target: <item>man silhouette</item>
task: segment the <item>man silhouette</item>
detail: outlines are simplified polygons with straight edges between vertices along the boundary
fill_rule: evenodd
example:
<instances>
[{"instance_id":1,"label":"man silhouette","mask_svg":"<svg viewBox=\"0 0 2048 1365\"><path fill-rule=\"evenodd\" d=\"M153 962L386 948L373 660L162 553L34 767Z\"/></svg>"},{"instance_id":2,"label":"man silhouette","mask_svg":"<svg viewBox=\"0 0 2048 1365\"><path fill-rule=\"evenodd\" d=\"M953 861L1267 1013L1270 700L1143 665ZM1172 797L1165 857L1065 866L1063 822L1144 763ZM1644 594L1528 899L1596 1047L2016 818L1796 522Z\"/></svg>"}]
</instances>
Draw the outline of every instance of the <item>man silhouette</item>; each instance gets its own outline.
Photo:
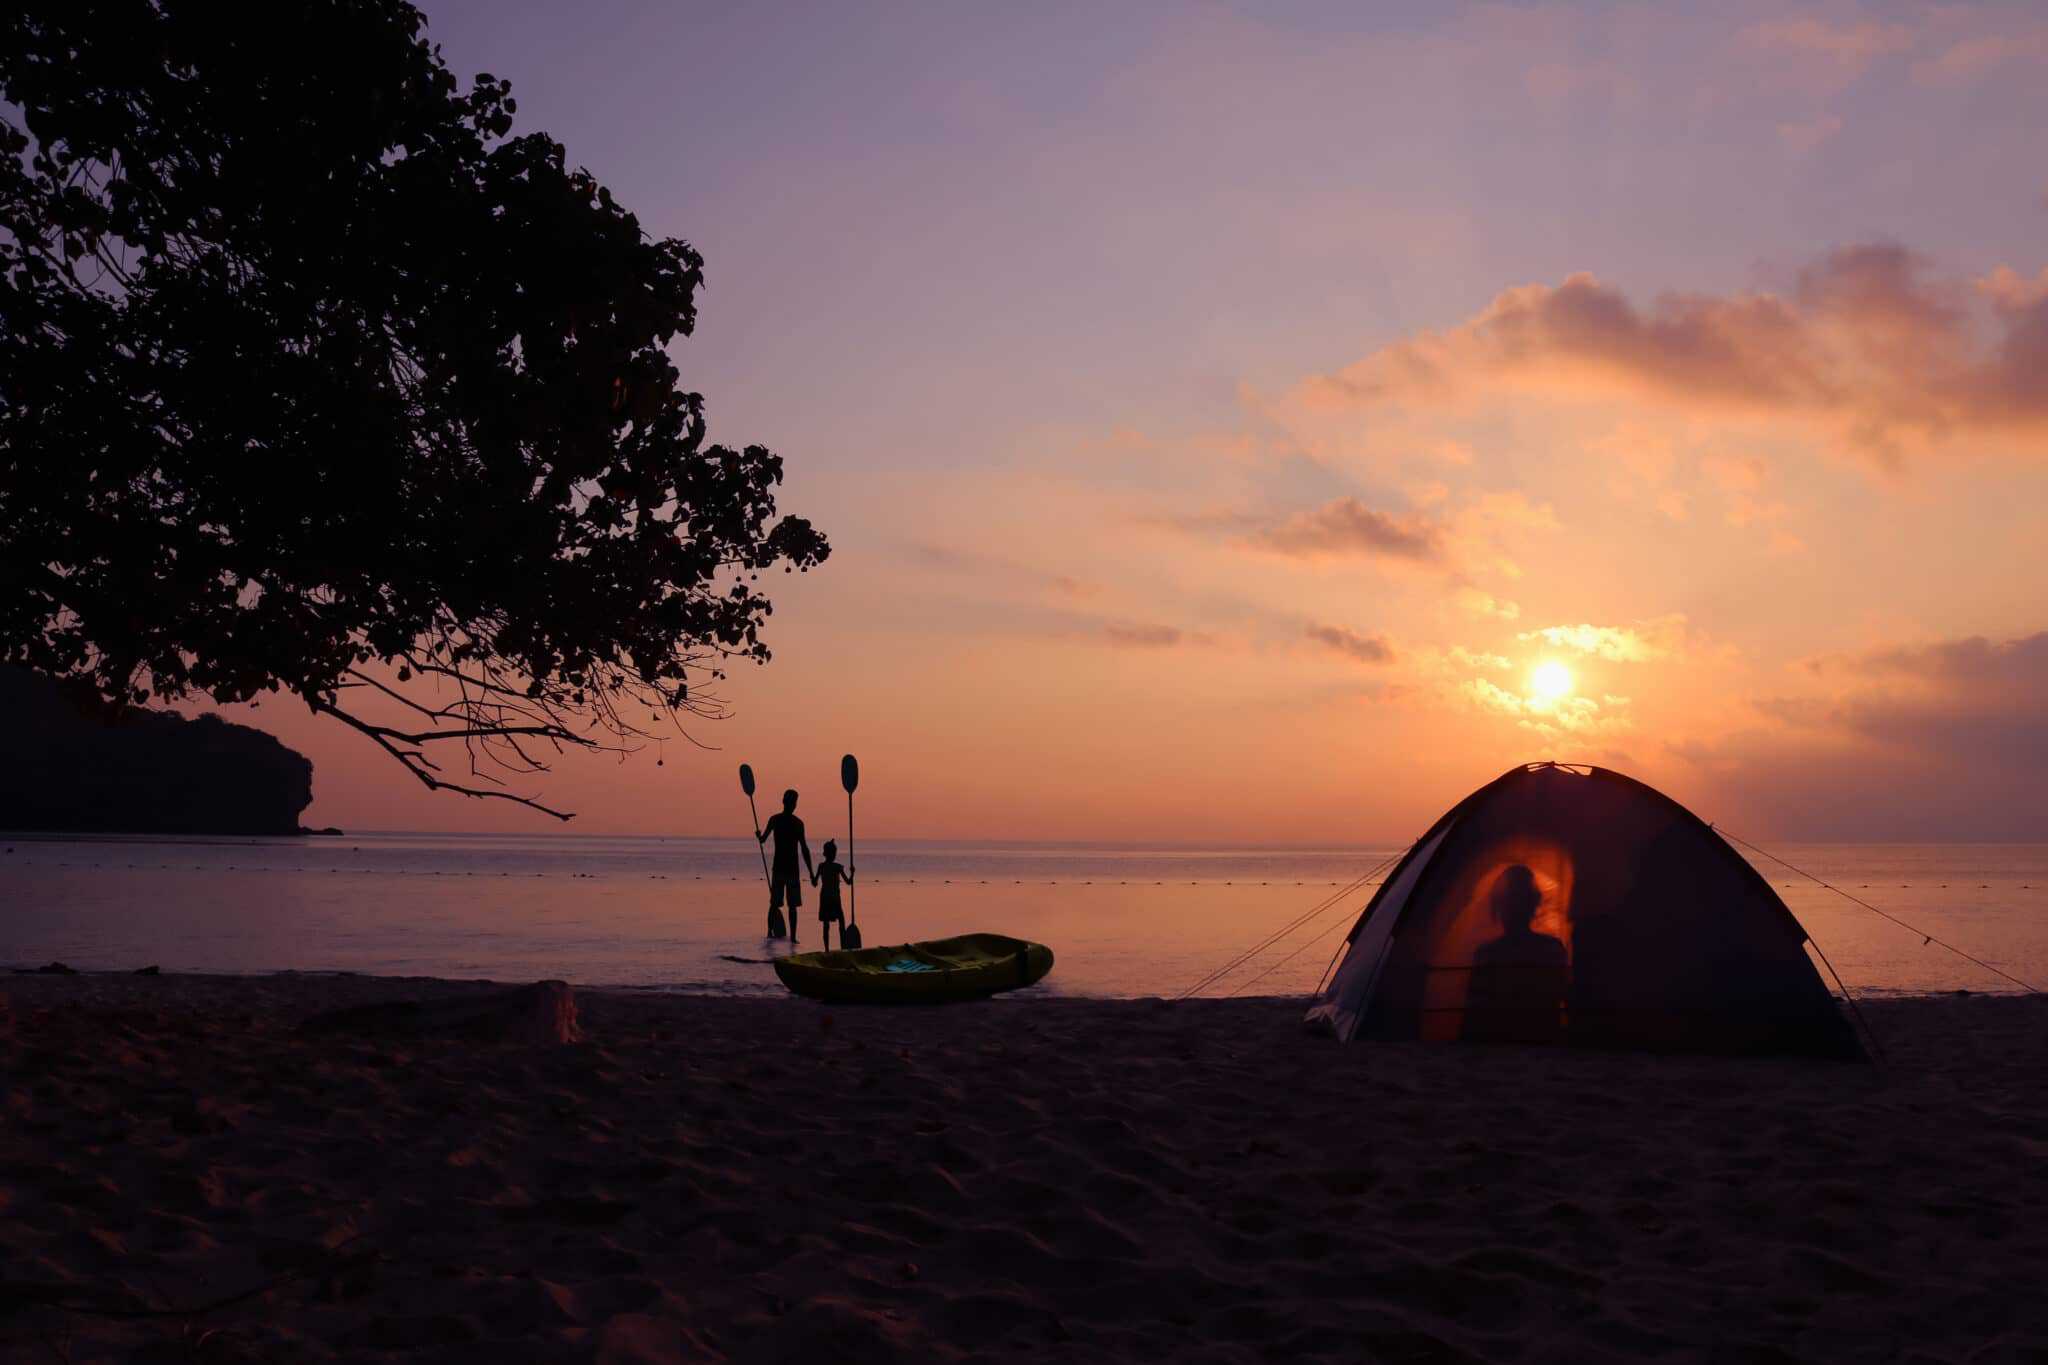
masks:
<instances>
[{"instance_id":1,"label":"man silhouette","mask_svg":"<svg viewBox=\"0 0 2048 1365\"><path fill-rule=\"evenodd\" d=\"M757 830L757 841L765 843L772 834L775 840L771 869L771 910L781 909L786 899L788 910L788 935L791 942L795 942L803 878L798 869L798 855L800 850L804 872L808 874L812 866L812 856L806 840L803 822L794 814L799 794L794 788L783 793L781 812L770 817L764 830Z\"/></svg>"}]
</instances>

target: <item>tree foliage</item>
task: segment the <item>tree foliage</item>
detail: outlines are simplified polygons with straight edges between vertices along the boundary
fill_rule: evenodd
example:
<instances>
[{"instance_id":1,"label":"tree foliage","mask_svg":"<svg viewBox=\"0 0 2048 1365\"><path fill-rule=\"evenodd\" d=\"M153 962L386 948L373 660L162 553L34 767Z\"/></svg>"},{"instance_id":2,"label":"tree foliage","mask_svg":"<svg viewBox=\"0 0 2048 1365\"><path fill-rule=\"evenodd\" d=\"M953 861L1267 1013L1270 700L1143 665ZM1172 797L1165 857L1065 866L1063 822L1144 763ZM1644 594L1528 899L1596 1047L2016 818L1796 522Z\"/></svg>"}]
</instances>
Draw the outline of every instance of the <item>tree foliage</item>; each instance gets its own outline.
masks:
<instances>
[{"instance_id":1,"label":"tree foliage","mask_svg":"<svg viewBox=\"0 0 2048 1365\"><path fill-rule=\"evenodd\" d=\"M684 241L655 238L547 135L515 135L509 85L483 74L464 89L426 38L423 15L400 0L302 0L255 11L205 0L16 0L0 23L0 659L61 676L115 705L199 695L234 704L280 688L367 734L430 786L519 800L491 770L539 770L562 745L628 745L654 721L720 713L704 686L732 659L767 660L760 572L817 565L829 546L807 520L775 516L781 459L762 447L707 444L704 399L685 388L665 346L692 331L702 258ZM468 755L459 781L444 753Z\"/></svg>"}]
</instances>

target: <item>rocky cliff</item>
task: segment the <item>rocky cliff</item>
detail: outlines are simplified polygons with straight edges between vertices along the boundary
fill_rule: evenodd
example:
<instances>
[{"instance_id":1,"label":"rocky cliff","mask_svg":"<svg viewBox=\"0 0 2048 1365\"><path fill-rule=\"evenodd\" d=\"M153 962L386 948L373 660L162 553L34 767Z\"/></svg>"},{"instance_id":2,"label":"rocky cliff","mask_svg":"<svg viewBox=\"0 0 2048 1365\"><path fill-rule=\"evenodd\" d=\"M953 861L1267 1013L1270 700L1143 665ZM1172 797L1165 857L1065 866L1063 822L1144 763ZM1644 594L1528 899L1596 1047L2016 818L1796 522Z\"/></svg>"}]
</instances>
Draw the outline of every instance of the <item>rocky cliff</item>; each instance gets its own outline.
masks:
<instances>
[{"instance_id":1,"label":"rocky cliff","mask_svg":"<svg viewBox=\"0 0 2048 1365\"><path fill-rule=\"evenodd\" d=\"M311 802L312 762L267 733L206 714L193 720L162 710L131 708L111 721L75 707L52 679L23 669L0 667L0 830L201 834L288 835L300 833L299 816Z\"/></svg>"}]
</instances>

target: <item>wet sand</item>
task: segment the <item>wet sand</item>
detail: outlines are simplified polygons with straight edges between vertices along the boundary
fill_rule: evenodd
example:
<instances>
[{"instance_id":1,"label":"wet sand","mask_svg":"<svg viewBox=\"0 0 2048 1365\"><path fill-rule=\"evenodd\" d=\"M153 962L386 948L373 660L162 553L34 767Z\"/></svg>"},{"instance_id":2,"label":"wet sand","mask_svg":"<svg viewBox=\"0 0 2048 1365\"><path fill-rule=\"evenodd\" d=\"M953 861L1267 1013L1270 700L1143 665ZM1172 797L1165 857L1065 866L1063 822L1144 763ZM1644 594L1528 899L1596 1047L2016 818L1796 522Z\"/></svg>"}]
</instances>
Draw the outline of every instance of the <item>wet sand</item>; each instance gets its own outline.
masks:
<instances>
[{"instance_id":1,"label":"wet sand","mask_svg":"<svg viewBox=\"0 0 2048 1365\"><path fill-rule=\"evenodd\" d=\"M1298 1033L1299 1003L1031 1000L917 1011L828 1009L798 1002L577 992L586 1042L563 1047L293 1037L305 1014L364 1001L467 994L478 986L365 978L0 977L0 1360L1225 1361L2014 1361L2047 1359L2048 1000L1949 996L1865 1005L1890 1060L1882 1066L1572 1053L1504 1047L1330 1044Z\"/></svg>"}]
</instances>

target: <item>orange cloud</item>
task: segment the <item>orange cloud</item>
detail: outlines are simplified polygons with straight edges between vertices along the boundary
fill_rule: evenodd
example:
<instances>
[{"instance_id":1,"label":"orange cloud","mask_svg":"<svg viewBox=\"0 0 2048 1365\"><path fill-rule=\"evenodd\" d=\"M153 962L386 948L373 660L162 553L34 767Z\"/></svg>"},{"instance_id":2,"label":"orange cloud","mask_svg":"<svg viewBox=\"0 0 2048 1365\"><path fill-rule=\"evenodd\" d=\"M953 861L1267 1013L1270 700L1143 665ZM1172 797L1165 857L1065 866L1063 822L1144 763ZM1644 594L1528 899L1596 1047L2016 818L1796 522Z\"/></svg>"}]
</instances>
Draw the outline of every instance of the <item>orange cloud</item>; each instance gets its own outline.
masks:
<instances>
[{"instance_id":1,"label":"orange cloud","mask_svg":"<svg viewBox=\"0 0 2048 1365\"><path fill-rule=\"evenodd\" d=\"M1533 502L1519 490L1496 490L1482 493L1472 500L1463 516L1469 524L1486 531L1496 531L1513 528L1553 531L1561 528L1554 507L1547 503Z\"/></svg>"},{"instance_id":2,"label":"orange cloud","mask_svg":"<svg viewBox=\"0 0 2048 1365\"><path fill-rule=\"evenodd\" d=\"M1627 717L1612 713L1628 706L1628 698L1608 696L1603 699L1574 695L1551 699L1530 697L1511 692L1484 678L1469 679L1459 689L1460 694L1480 711L1514 717L1519 727L1548 738L1614 733L1631 727Z\"/></svg>"},{"instance_id":3,"label":"orange cloud","mask_svg":"<svg viewBox=\"0 0 2048 1365\"><path fill-rule=\"evenodd\" d=\"M1704 458L1700 469L1722 492L1728 500L1727 520L1730 525L1742 527L1779 521L1790 511L1788 505L1765 494L1772 477L1769 465L1758 457L1717 455Z\"/></svg>"},{"instance_id":4,"label":"orange cloud","mask_svg":"<svg viewBox=\"0 0 2048 1365\"><path fill-rule=\"evenodd\" d=\"M1966 689L1981 697L1998 691L2014 700L2031 700L2048 692L2048 630L2028 636L2002 641L1976 636L1917 644L1888 645L1848 654L1822 656L1806 661L1805 670L1818 676L1845 676L1865 679L1910 678L1941 686Z\"/></svg>"},{"instance_id":5,"label":"orange cloud","mask_svg":"<svg viewBox=\"0 0 2048 1365\"><path fill-rule=\"evenodd\" d=\"M1184 632L1175 627L1153 624L1133 624L1111 623L1104 626L1104 633L1112 645L1128 648L1169 648L1180 644L1185 637Z\"/></svg>"},{"instance_id":6,"label":"orange cloud","mask_svg":"<svg viewBox=\"0 0 2048 1365\"><path fill-rule=\"evenodd\" d=\"M1664 295L1645 308L1588 274L1573 275L1557 286L1529 285L1504 291L1478 316L1458 326L1396 342L1346 369L1307 382L1303 401L1324 407L1454 404L1491 392L1520 392L1555 401L1647 398L1675 410L1706 414L1755 414L1817 422L1842 443L1890 461L1910 446L1933 446L1957 434L2019 434L2037 451L2048 428L2048 299L2011 271L1988 276L1978 292L1996 302L1988 320L1972 314L1968 289L1930 279L1924 262L1903 247L1872 245L1837 250L1800 273L1790 294Z\"/></svg>"},{"instance_id":7,"label":"orange cloud","mask_svg":"<svg viewBox=\"0 0 2048 1365\"><path fill-rule=\"evenodd\" d=\"M1975 282L1977 289L2002 312L2025 313L2038 308L2048 301L2048 267L2044 267L2037 275L2030 279L2005 266L2001 266Z\"/></svg>"},{"instance_id":8,"label":"orange cloud","mask_svg":"<svg viewBox=\"0 0 2048 1365\"><path fill-rule=\"evenodd\" d=\"M1844 123L1838 115L1824 114L1806 120L1788 121L1779 124L1777 130L1781 143L1794 155L1809 155L1842 130Z\"/></svg>"},{"instance_id":9,"label":"orange cloud","mask_svg":"<svg viewBox=\"0 0 2048 1365\"><path fill-rule=\"evenodd\" d=\"M1391 663L1395 656L1394 648L1384 636L1362 634L1347 627L1324 625L1310 625L1305 632L1307 636L1330 649L1362 663L1377 664Z\"/></svg>"},{"instance_id":10,"label":"orange cloud","mask_svg":"<svg viewBox=\"0 0 2048 1365\"><path fill-rule=\"evenodd\" d=\"M1974 637L1878 648L1809 660L1803 671L1825 688L1822 692L1761 697L1751 704L1765 725L1715 740L1669 743L1666 750L1695 768L1710 787L1713 805L1747 812L1762 828L1796 832L1800 838L2037 840L2048 834L2040 775L2048 760L2048 719L2038 701L2048 690L2048 631L2004 640Z\"/></svg>"},{"instance_id":11,"label":"orange cloud","mask_svg":"<svg viewBox=\"0 0 2048 1365\"><path fill-rule=\"evenodd\" d=\"M1340 557L1386 558L1424 563L1440 561L1445 553L1443 528L1419 513L1400 516L1372 509L1353 497L1341 497L1254 532L1250 543L1280 554L1305 558Z\"/></svg>"},{"instance_id":12,"label":"orange cloud","mask_svg":"<svg viewBox=\"0 0 2048 1365\"><path fill-rule=\"evenodd\" d=\"M1685 615L1674 613L1629 627L1600 626L1588 624L1550 626L1522 633L1517 637L1524 641L1541 641L1552 646L1616 662L1644 662L1666 657L1681 649L1687 632L1687 621Z\"/></svg>"},{"instance_id":13,"label":"orange cloud","mask_svg":"<svg viewBox=\"0 0 2048 1365\"><path fill-rule=\"evenodd\" d=\"M1508 620L1518 619L1521 608L1514 601L1499 599L1475 587L1466 586L1459 589L1457 593L1458 604L1467 611L1477 616Z\"/></svg>"},{"instance_id":14,"label":"orange cloud","mask_svg":"<svg viewBox=\"0 0 2048 1365\"><path fill-rule=\"evenodd\" d=\"M1741 38L1758 49L1818 56L1857 73L1879 56L1905 51L1914 45L1914 32L1902 24L1864 21L1852 24L1831 24L1815 17L1803 16L1754 24L1742 31Z\"/></svg>"},{"instance_id":15,"label":"orange cloud","mask_svg":"<svg viewBox=\"0 0 2048 1365\"><path fill-rule=\"evenodd\" d=\"M1913 69L1914 80L1923 84L1951 84L1972 80L1999 66L2016 61L2048 61L2048 27L2037 27L2013 33L1983 35L1953 42L1937 56L1915 63Z\"/></svg>"}]
</instances>

